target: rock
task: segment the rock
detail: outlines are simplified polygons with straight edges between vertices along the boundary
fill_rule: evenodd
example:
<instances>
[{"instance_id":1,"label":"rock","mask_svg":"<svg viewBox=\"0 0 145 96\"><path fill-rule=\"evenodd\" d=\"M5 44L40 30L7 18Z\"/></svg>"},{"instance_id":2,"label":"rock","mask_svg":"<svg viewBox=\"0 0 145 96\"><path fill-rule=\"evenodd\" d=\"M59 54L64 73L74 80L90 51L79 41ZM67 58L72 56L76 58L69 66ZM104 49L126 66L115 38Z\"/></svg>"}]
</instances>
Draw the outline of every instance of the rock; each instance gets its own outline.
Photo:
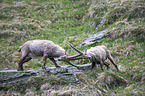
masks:
<instances>
[{"instance_id":1,"label":"rock","mask_svg":"<svg viewBox=\"0 0 145 96\"><path fill-rule=\"evenodd\" d=\"M28 81L29 78L33 76L40 76L53 74L54 75L65 79L66 80L70 81L71 82L80 82L80 81L77 77L75 73L76 72L83 71L81 70L86 70L90 69L91 64L86 64L82 65L78 65L79 67L79 69L75 67L71 66L61 66L61 68L51 67L46 67L46 70L44 70L40 68L41 69L36 69L25 71L10 70L6 70L0 71L0 87L5 87L10 85L11 84L19 83L23 82L23 83Z\"/></svg>"},{"instance_id":2,"label":"rock","mask_svg":"<svg viewBox=\"0 0 145 96\"><path fill-rule=\"evenodd\" d=\"M84 47L84 46L93 44L100 41L107 33L106 34L106 30L102 30L104 31L101 31L95 34L88 37L83 40L83 42L78 46L80 47Z\"/></svg>"},{"instance_id":3,"label":"rock","mask_svg":"<svg viewBox=\"0 0 145 96\"><path fill-rule=\"evenodd\" d=\"M19 5L23 5L23 2L17 2L14 4Z\"/></svg>"}]
</instances>

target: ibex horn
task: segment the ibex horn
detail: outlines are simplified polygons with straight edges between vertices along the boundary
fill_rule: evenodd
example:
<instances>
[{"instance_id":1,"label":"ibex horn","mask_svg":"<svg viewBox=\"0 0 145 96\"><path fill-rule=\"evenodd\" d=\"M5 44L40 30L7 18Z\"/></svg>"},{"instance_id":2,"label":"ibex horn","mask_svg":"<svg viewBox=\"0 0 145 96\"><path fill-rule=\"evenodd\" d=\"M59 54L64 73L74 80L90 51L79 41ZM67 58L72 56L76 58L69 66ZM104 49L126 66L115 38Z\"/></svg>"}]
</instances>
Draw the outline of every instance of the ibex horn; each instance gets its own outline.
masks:
<instances>
[{"instance_id":1,"label":"ibex horn","mask_svg":"<svg viewBox=\"0 0 145 96\"><path fill-rule=\"evenodd\" d=\"M84 53L73 46L73 45L68 42L69 45L77 52L81 54L82 54Z\"/></svg>"}]
</instances>

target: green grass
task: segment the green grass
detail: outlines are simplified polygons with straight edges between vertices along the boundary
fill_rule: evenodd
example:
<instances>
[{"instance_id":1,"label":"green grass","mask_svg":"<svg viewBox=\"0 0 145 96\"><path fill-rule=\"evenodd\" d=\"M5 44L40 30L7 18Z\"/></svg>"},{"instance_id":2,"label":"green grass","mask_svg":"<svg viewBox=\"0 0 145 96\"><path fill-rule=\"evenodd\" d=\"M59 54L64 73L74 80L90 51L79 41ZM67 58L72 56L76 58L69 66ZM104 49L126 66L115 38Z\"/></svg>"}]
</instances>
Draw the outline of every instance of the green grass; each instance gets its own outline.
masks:
<instances>
[{"instance_id":1,"label":"green grass","mask_svg":"<svg viewBox=\"0 0 145 96\"><path fill-rule=\"evenodd\" d=\"M37 78L33 78L28 82L33 84L29 86L23 85L28 90L24 92L19 91L16 86L6 90L1 93L0 94L10 95L19 94L26 95L24 94L35 95L39 94L54 95L93 95L98 94L107 95L115 95L120 96L125 95L129 96L130 95L143 95L145 91L145 78L145 43L144 45L145 38L145 0L103 0L65 0L23 0L21 5L16 5L16 2L21 2L21 0L0 0L0 41L0 70L16 70L18 62L20 58L21 54L17 52L20 46L25 42L29 40L40 39L51 40L55 43L66 49L68 55L73 55L77 53L69 46L67 42L70 42L79 49L83 51L97 45L103 45L107 46L111 53L117 64L123 66L121 73L117 73L113 65L111 63L111 70L113 71L108 70L102 71L99 65L95 70L76 73L78 77L81 81L79 84L69 83L64 83L66 84L59 83L59 85L51 83L53 78L56 79L56 82L62 82L60 78L51 76L46 79L46 77L39 77L44 80L37 82ZM83 39L98 32L106 29L108 34L98 43L93 44L82 48L78 48ZM33 60L24 64L24 69L26 70L38 68L42 67L42 58L37 60ZM96 30L96 26L100 23L102 19L104 20L103 24ZM89 62L87 61L81 60L76 63L81 64ZM54 66L54 64L48 60L46 65ZM68 65L67 63L61 62L60 65ZM126 79L127 83L121 83L121 81ZM9 91L13 88L14 92ZM111 82L108 80L114 80ZM120 83L114 83L119 81ZM35 86L36 82L38 85Z\"/></svg>"}]
</instances>

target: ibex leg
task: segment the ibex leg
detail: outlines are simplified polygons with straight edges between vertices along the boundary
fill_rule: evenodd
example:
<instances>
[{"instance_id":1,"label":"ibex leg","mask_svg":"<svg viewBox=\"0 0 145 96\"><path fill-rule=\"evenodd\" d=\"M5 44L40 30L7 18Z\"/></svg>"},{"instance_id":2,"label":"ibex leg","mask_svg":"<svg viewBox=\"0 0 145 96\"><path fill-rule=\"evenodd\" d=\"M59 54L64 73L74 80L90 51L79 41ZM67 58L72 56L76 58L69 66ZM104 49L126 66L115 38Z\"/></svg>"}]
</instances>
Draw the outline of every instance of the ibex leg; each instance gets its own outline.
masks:
<instances>
[{"instance_id":1,"label":"ibex leg","mask_svg":"<svg viewBox=\"0 0 145 96\"><path fill-rule=\"evenodd\" d=\"M104 70L103 65L104 65L102 61L100 61L100 66L102 70Z\"/></svg>"},{"instance_id":2,"label":"ibex leg","mask_svg":"<svg viewBox=\"0 0 145 96\"><path fill-rule=\"evenodd\" d=\"M114 61L112 56L110 54L108 58L110 60L117 70L119 72L121 71L119 70L117 65Z\"/></svg>"},{"instance_id":3,"label":"ibex leg","mask_svg":"<svg viewBox=\"0 0 145 96\"><path fill-rule=\"evenodd\" d=\"M58 65L54 59L55 58L49 58L55 65L57 68L58 68L62 66Z\"/></svg>"},{"instance_id":4,"label":"ibex leg","mask_svg":"<svg viewBox=\"0 0 145 96\"><path fill-rule=\"evenodd\" d=\"M105 64L108 70L110 68L110 64L108 62L104 61L104 66Z\"/></svg>"},{"instance_id":5,"label":"ibex leg","mask_svg":"<svg viewBox=\"0 0 145 96\"><path fill-rule=\"evenodd\" d=\"M25 60L29 53L27 52L22 52L22 55L18 64L18 69L16 70L20 71L23 71L23 64Z\"/></svg>"},{"instance_id":6,"label":"ibex leg","mask_svg":"<svg viewBox=\"0 0 145 96\"><path fill-rule=\"evenodd\" d=\"M95 68L94 67L97 65L95 64L97 63L93 62L92 61L91 70Z\"/></svg>"}]
</instances>

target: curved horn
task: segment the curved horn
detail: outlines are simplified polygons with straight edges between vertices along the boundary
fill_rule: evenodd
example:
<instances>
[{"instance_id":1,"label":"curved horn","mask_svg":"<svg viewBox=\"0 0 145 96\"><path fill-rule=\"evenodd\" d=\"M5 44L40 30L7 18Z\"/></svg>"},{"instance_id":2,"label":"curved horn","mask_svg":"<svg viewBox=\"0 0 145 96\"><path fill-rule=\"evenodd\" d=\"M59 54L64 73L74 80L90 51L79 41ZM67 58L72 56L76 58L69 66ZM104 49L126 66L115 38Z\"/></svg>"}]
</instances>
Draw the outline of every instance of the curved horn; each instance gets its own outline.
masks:
<instances>
[{"instance_id":1,"label":"curved horn","mask_svg":"<svg viewBox=\"0 0 145 96\"><path fill-rule=\"evenodd\" d=\"M81 54L82 54L84 53L73 46L73 45L68 42L69 45L77 52Z\"/></svg>"}]
</instances>

